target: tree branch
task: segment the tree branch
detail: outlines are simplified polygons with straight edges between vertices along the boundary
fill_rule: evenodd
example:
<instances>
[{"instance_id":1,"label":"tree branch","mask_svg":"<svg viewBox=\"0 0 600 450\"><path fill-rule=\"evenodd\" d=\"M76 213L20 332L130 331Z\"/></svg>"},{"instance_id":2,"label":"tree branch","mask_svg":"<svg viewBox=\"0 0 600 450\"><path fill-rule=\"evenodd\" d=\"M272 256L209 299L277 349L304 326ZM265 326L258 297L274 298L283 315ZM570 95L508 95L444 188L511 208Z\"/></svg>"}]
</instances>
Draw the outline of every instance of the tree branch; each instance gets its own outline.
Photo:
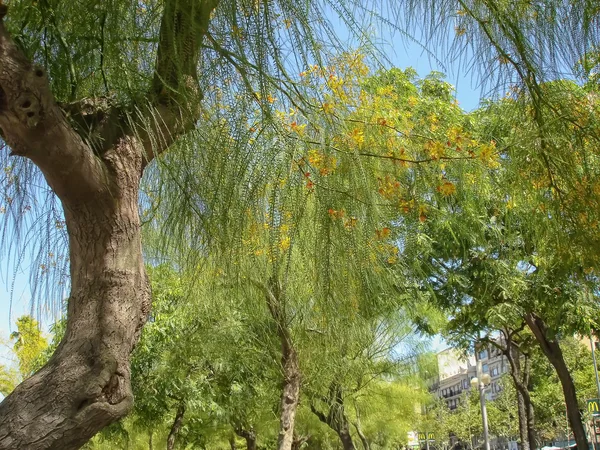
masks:
<instances>
[{"instance_id":1,"label":"tree branch","mask_svg":"<svg viewBox=\"0 0 600 450\"><path fill-rule=\"evenodd\" d=\"M200 103L202 96L198 80L198 65L201 60L202 39L207 35L211 12L217 7L219 0L166 0L164 4L164 8L160 31L155 69L150 95L151 101L146 105L140 105L135 122L136 131L142 139L146 153L146 164L169 147L177 137L193 129L200 116Z\"/></svg>"},{"instance_id":2,"label":"tree branch","mask_svg":"<svg viewBox=\"0 0 600 450\"><path fill-rule=\"evenodd\" d=\"M91 198L103 191L108 193L110 189L104 164L97 158L79 135L70 125L57 105L51 92L45 71L40 67L33 65L19 49L5 28L3 21L8 9L5 5L0 5L0 135L12 150L11 154L29 158L40 168L50 186L63 201L71 204Z\"/></svg>"}]
</instances>

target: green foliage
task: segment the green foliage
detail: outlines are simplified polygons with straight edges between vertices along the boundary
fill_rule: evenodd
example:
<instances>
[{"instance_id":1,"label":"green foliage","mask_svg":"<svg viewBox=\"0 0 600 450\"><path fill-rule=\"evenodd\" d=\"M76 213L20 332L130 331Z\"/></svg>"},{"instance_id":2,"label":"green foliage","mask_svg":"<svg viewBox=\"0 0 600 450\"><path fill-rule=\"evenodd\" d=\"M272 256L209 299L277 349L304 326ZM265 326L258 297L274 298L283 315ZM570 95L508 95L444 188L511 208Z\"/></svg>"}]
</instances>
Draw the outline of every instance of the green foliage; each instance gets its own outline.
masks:
<instances>
[{"instance_id":1,"label":"green foliage","mask_svg":"<svg viewBox=\"0 0 600 450\"><path fill-rule=\"evenodd\" d=\"M497 436L506 438L510 440L518 440L519 436L519 428L517 408L517 400L516 391L513 383L509 376L505 375L500 381L499 384L501 391L493 401L487 403L488 422L491 434Z\"/></svg>"},{"instance_id":2,"label":"green foliage","mask_svg":"<svg viewBox=\"0 0 600 450\"><path fill-rule=\"evenodd\" d=\"M18 383L19 380L19 376L17 372L14 368L7 367L3 365L0 365L0 394L3 396L7 396L15 387Z\"/></svg>"},{"instance_id":3,"label":"green foliage","mask_svg":"<svg viewBox=\"0 0 600 450\"><path fill-rule=\"evenodd\" d=\"M10 337L14 342L13 349L19 361L19 371L22 379L29 378L42 364L41 356L48 345L46 340L42 335L37 321L30 316L23 316L17 319L17 331L13 332Z\"/></svg>"}]
</instances>

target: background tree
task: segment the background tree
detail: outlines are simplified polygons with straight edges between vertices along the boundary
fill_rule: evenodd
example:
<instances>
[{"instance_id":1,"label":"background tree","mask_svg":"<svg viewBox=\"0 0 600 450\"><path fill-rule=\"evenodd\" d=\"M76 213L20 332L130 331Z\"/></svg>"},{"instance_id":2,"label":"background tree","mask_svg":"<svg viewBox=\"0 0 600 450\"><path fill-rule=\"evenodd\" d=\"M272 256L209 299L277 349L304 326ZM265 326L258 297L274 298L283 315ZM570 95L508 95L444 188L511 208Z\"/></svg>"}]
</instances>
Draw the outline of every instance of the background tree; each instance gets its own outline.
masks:
<instances>
[{"instance_id":1,"label":"background tree","mask_svg":"<svg viewBox=\"0 0 600 450\"><path fill-rule=\"evenodd\" d=\"M20 213L3 215L9 229L21 230L22 210L31 211L31 234L65 243L68 235L71 294L68 301L66 334L61 345L45 367L18 388L2 404L0 448L34 447L30 439L35 435L37 448L51 448L58 439L62 448L78 447L104 426L122 417L132 408L129 357L150 310L150 291L142 257L138 200L139 183L145 171L147 178L165 175L159 170L145 170L153 160L205 120L201 107L214 101L234 105L238 123L244 123L244 100L256 104L265 111L265 122L272 116L267 91L273 89L293 98L297 92L284 71L289 43L302 61L310 48L318 61L322 52L316 45L318 31L312 25L324 21L318 4L303 8L293 2L255 4L208 0L111 4L15 3L9 14L6 5L0 6L0 43L2 66L8 69L0 76L0 134L16 160L4 163L10 176L4 178L5 208ZM24 423L21 418L30 416L29 409L62 419ZM185 158L174 155L160 159L167 168L185 167ZM176 145L195 149L195 155L208 154L201 139ZM56 226L38 234L33 231L43 216ZM40 259L60 258L41 250ZM177 176L186 171L168 177L176 185ZM343 6L342 17L352 17ZM220 143L235 148L231 141ZM36 183L43 177L47 183Z\"/></svg>"},{"instance_id":2,"label":"background tree","mask_svg":"<svg viewBox=\"0 0 600 450\"><path fill-rule=\"evenodd\" d=\"M30 316L22 316L16 320L17 330L10 334L10 339L14 342L13 350L18 359L20 376L22 380L26 379L33 374L35 370L39 368L41 363L40 358L45 350L48 346L47 340L42 335L38 322Z\"/></svg>"}]
</instances>

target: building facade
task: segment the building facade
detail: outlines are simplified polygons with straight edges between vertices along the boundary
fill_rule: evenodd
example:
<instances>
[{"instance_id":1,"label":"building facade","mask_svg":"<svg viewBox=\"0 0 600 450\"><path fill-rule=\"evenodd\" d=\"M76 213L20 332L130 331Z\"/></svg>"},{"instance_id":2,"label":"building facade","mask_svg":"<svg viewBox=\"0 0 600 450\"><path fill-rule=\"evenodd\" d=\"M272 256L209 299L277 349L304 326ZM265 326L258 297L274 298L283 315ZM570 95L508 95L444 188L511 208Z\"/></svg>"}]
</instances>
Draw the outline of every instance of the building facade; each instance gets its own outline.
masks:
<instances>
[{"instance_id":1,"label":"building facade","mask_svg":"<svg viewBox=\"0 0 600 450\"><path fill-rule=\"evenodd\" d=\"M490 374L491 382L486 391L487 400L494 400L501 391L500 379L509 369L507 360L495 346L491 345L478 346L476 355L466 355L452 348L445 349L437 354L438 372L438 377L431 386L430 390L436 393L437 397L444 399L449 409L453 410L457 408L461 400L461 394L471 388L470 382L477 374L477 360L481 361L482 372Z\"/></svg>"}]
</instances>

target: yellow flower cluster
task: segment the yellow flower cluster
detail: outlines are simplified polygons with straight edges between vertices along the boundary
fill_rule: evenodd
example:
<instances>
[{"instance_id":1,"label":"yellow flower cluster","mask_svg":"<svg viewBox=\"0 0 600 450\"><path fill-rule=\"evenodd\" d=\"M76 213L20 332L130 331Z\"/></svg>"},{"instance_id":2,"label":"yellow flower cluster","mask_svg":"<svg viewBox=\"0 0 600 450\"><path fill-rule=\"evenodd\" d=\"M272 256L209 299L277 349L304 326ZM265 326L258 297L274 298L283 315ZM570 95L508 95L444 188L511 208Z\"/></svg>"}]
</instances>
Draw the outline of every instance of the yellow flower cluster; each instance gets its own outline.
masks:
<instances>
[{"instance_id":1,"label":"yellow flower cluster","mask_svg":"<svg viewBox=\"0 0 600 450\"><path fill-rule=\"evenodd\" d=\"M316 149L314 149L309 151L308 156L308 161L311 166L319 171L320 176L325 176L329 175L333 173L337 165L337 159L333 156L327 155Z\"/></svg>"},{"instance_id":2,"label":"yellow flower cluster","mask_svg":"<svg viewBox=\"0 0 600 450\"><path fill-rule=\"evenodd\" d=\"M445 180L442 184L437 187L438 192L439 192L444 196L452 196L456 191L456 187L452 182Z\"/></svg>"},{"instance_id":3,"label":"yellow flower cluster","mask_svg":"<svg viewBox=\"0 0 600 450\"><path fill-rule=\"evenodd\" d=\"M398 196L400 191L400 182L392 177L387 175L383 178L378 178L378 184L379 186L378 191L381 196L389 200L394 198Z\"/></svg>"}]
</instances>

